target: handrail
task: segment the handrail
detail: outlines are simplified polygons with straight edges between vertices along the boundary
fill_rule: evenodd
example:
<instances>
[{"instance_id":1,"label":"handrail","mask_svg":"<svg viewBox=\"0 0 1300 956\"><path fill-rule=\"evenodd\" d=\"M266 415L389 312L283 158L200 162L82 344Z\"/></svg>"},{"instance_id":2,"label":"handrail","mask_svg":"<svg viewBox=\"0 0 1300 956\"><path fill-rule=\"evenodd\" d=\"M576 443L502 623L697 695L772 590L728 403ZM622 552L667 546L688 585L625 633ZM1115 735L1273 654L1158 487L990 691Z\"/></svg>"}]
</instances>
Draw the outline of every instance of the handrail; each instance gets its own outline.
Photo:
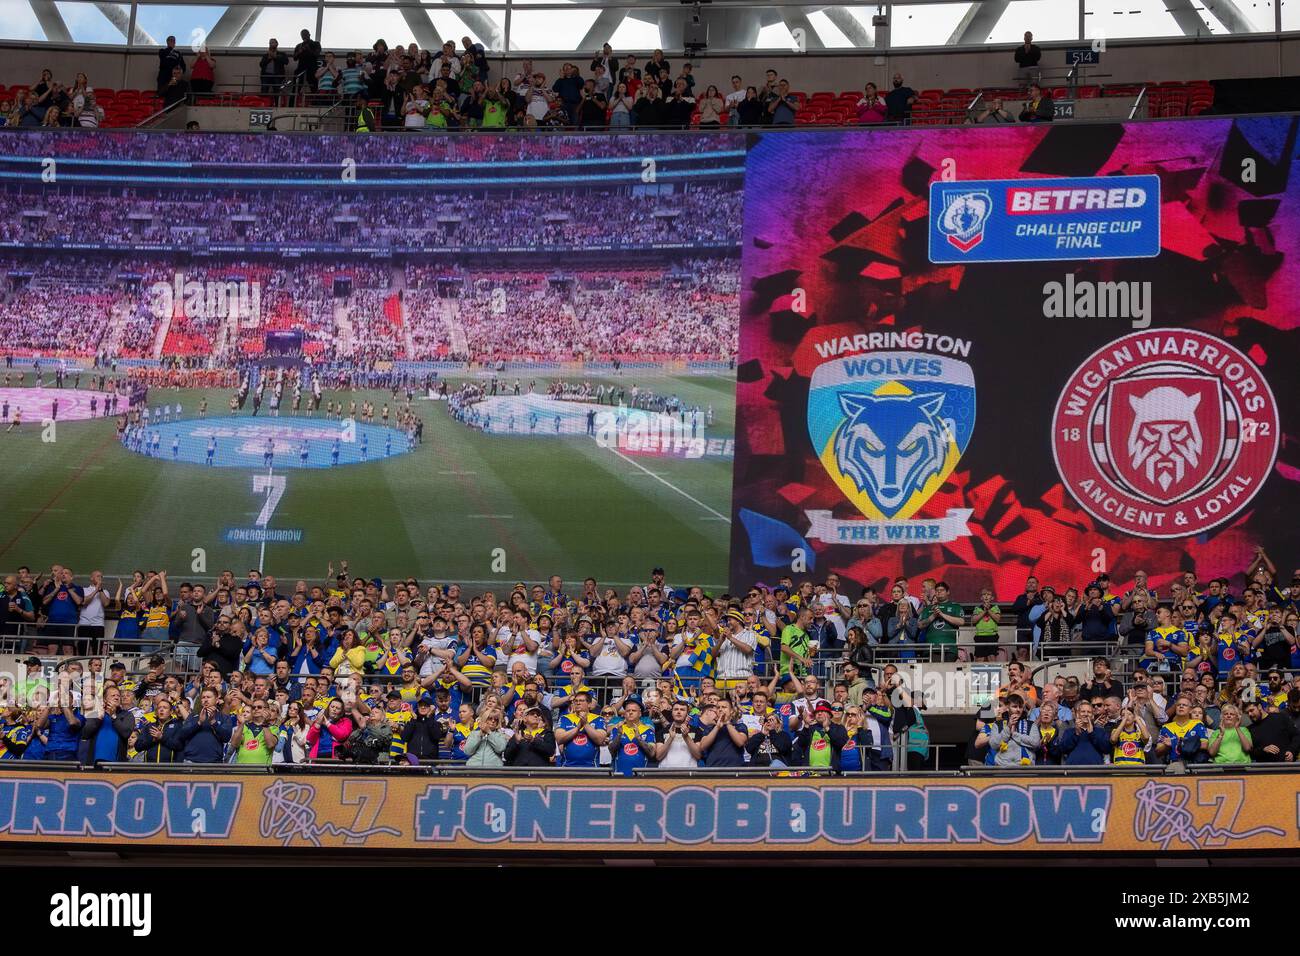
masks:
<instances>
[{"instance_id":1,"label":"handrail","mask_svg":"<svg viewBox=\"0 0 1300 956\"><path fill-rule=\"evenodd\" d=\"M167 106L146 117L136 124L136 128L148 128L157 120L176 109L186 104L187 100L180 100Z\"/></svg>"},{"instance_id":2,"label":"handrail","mask_svg":"<svg viewBox=\"0 0 1300 956\"><path fill-rule=\"evenodd\" d=\"M630 785L635 779L679 777L710 779L830 777L853 780L891 779L901 777L917 777L930 780L997 778L1012 775L1031 775L1042 778L1093 776L1123 777L1275 775L1300 774L1300 763L1209 764L1153 764L1125 766L1106 764L1073 766L1055 765L1018 765L1013 767L963 766L942 770L873 771L837 772L808 767L769 768L748 766L727 768L637 768L631 777L604 773L610 768L520 767L469 767L459 763L454 768L435 764L404 765L352 764L270 764L101 762L91 767L68 761L24 760L0 760L0 773L47 773L51 770L70 772L163 775L207 774L262 776L284 774L325 774L347 776L391 776L396 774L450 777L472 776L505 779L524 777L589 780L596 776Z\"/></svg>"},{"instance_id":3,"label":"handrail","mask_svg":"<svg viewBox=\"0 0 1300 956\"><path fill-rule=\"evenodd\" d=\"M1129 113L1128 120L1133 120L1139 107L1147 93L1147 87L1144 85L1139 92Z\"/></svg>"}]
</instances>

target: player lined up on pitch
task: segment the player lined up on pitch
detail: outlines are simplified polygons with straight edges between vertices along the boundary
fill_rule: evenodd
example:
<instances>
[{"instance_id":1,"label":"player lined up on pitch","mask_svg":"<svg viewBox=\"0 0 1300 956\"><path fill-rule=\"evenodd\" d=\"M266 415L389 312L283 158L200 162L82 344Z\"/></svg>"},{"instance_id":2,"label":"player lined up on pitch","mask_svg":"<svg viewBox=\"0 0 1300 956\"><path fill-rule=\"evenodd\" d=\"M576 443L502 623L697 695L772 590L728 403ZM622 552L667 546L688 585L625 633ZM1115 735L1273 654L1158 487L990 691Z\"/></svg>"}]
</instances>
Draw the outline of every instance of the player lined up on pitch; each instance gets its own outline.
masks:
<instances>
[{"instance_id":1,"label":"player lined up on pitch","mask_svg":"<svg viewBox=\"0 0 1300 956\"><path fill-rule=\"evenodd\" d=\"M970 607L955 602L946 583L927 578L916 595L905 577L849 598L838 576L757 585L734 595L671 586L657 567L646 584L619 591L587 578L572 596L559 576L504 592L369 578L329 566L325 580L285 586L270 574L223 572L213 584L171 582L166 572L139 572L112 593L98 570L82 585L69 567L7 575L0 601L0 633L22 633L29 649L57 659L91 651L114 620L114 640L141 650L144 665L131 677L122 663L70 661L51 683L38 656L27 658L27 677L5 688L4 758L269 763L332 759L374 762L461 760L478 765L605 767L622 774L643 767L806 767L834 771L883 770L900 763L923 769L931 759L922 703L912 699L900 670L922 646L957 647L957 631L968 628L977 641L958 650L984 661L1010 651L1007 679L970 740L969 760L999 768L1041 763L1096 764L1289 762L1300 754L1299 641L1300 571L1285 588L1262 549L1236 583L1219 577L1202 586L1193 573L1138 574L1114 591L1106 574L1079 589L1042 586L1032 576L1004 612L989 589ZM1126 684L1105 656L1093 656L1091 682L1062 677L1036 687L1021 656L1086 657L1103 645L1137 662ZM1015 621L1016 641L1000 646L987 622Z\"/></svg>"}]
</instances>

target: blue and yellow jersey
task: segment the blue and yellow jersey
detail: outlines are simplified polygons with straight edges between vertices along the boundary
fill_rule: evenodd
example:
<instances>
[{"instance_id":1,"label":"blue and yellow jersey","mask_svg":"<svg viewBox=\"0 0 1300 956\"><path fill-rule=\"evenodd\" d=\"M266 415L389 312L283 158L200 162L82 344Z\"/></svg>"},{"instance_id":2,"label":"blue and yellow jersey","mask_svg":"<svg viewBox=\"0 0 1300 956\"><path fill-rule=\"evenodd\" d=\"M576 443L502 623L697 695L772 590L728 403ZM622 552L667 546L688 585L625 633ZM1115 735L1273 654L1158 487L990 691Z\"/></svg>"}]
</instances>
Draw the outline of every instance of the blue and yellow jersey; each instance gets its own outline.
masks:
<instances>
[{"instance_id":1,"label":"blue and yellow jersey","mask_svg":"<svg viewBox=\"0 0 1300 956\"><path fill-rule=\"evenodd\" d=\"M472 653L465 664L459 668L474 687L486 687L490 686L493 667L480 663L479 658ZM483 648L480 652L495 662L496 658L496 650L490 646ZM457 658L468 649L469 645L461 644L457 649Z\"/></svg>"},{"instance_id":2,"label":"blue and yellow jersey","mask_svg":"<svg viewBox=\"0 0 1300 956\"><path fill-rule=\"evenodd\" d=\"M0 724L0 760L10 760L19 759L22 753L31 737L31 728L25 725L5 722Z\"/></svg>"},{"instance_id":3,"label":"blue and yellow jersey","mask_svg":"<svg viewBox=\"0 0 1300 956\"><path fill-rule=\"evenodd\" d=\"M1145 765L1146 761L1143 745L1143 734L1139 731L1121 731L1113 746L1112 763L1119 766Z\"/></svg>"},{"instance_id":4,"label":"blue and yellow jersey","mask_svg":"<svg viewBox=\"0 0 1300 956\"><path fill-rule=\"evenodd\" d=\"M563 746L559 765L566 767L595 767L597 763L597 749L585 732L580 732ZM558 722L557 729L568 731L575 730L579 724L579 716L574 713L565 713ZM603 719L598 716L589 714L586 726L595 729L603 729L605 725Z\"/></svg>"},{"instance_id":5,"label":"blue and yellow jersey","mask_svg":"<svg viewBox=\"0 0 1300 956\"><path fill-rule=\"evenodd\" d=\"M312 706L321 710L327 710L330 704L333 700L338 699L336 694L328 692L323 696L317 697ZM357 698L359 703L363 704L368 708L374 708L382 706L378 701L369 694L362 693ZM351 714L351 709L345 702L344 707L344 715L347 716Z\"/></svg>"},{"instance_id":6,"label":"blue and yellow jersey","mask_svg":"<svg viewBox=\"0 0 1300 956\"><path fill-rule=\"evenodd\" d=\"M402 736L406 724L413 718L414 714L410 705L404 702L399 710L393 711L385 709L384 713L393 729L393 735L390 742L389 751L390 756L396 761L403 757L407 751L407 745Z\"/></svg>"},{"instance_id":7,"label":"blue and yellow jersey","mask_svg":"<svg viewBox=\"0 0 1300 956\"><path fill-rule=\"evenodd\" d=\"M1254 611L1242 611L1242 629L1251 638L1256 636L1264 630L1267 624L1268 616L1266 610L1262 609Z\"/></svg>"},{"instance_id":8,"label":"blue and yellow jersey","mask_svg":"<svg viewBox=\"0 0 1300 956\"><path fill-rule=\"evenodd\" d=\"M772 634L767 626L765 616L760 614L757 622L746 622L746 626L756 635L757 641L753 660L756 673L763 673L763 668L770 660L770 649L772 641Z\"/></svg>"},{"instance_id":9,"label":"blue and yellow jersey","mask_svg":"<svg viewBox=\"0 0 1300 956\"><path fill-rule=\"evenodd\" d=\"M563 607L572 610L576 608L575 602L562 592L548 592L543 595L543 601L545 605L550 608L556 608Z\"/></svg>"},{"instance_id":10,"label":"blue and yellow jersey","mask_svg":"<svg viewBox=\"0 0 1300 956\"><path fill-rule=\"evenodd\" d=\"M1158 626L1151 631L1148 639L1154 647L1157 640L1164 639L1172 645L1192 643L1186 632L1180 628L1169 625L1164 627ZM1162 652L1166 660L1180 667L1184 664L1184 656L1171 647Z\"/></svg>"},{"instance_id":11,"label":"blue and yellow jersey","mask_svg":"<svg viewBox=\"0 0 1300 956\"><path fill-rule=\"evenodd\" d=\"M594 700L596 695L594 690L583 682L575 686L570 683L561 687L557 687L552 696L552 706L558 708L566 705L570 699L580 693L586 693Z\"/></svg>"},{"instance_id":12,"label":"blue and yellow jersey","mask_svg":"<svg viewBox=\"0 0 1300 956\"><path fill-rule=\"evenodd\" d=\"M656 742L656 737L652 723L642 719L636 726L623 720L611 729L611 736L617 745L614 757L615 772L630 777L634 770L644 767L648 764L648 757L638 744L637 740L651 744Z\"/></svg>"},{"instance_id":13,"label":"blue and yellow jersey","mask_svg":"<svg viewBox=\"0 0 1300 956\"><path fill-rule=\"evenodd\" d=\"M412 654L409 648L383 647L375 660L375 673L393 676L399 675L403 666L412 662Z\"/></svg>"},{"instance_id":14,"label":"blue and yellow jersey","mask_svg":"<svg viewBox=\"0 0 1300 956\"><path fill-rule=\"evenodd\" d=\"M1219 679L1226 678L1237 663L1243 663L1249 660L1250 656L1249 647L1240 631L1217 634L1215 639L1216 657L1216 668Z\"/></svg>"},{"instance_id":15,"label":"blue and yellow jersey","mask_svg":"<svg viewBox=\"0 0 1300 956\"><path fill-rule=\"evenodd\" d=\"M449 708L452 714L458 714L460 706L463 701L463 689L456 680L440 675L435 678L433 687L429 690L436 695L437 690L444 689L449 692Z\"/></svg>"},{"instance_id":16,"label":"blue and yellow jersey","mask_svg":"<svg viewBox=\"0 0 1300 956\"><path fill-rule=\"evenodd\" d=\"M1261 700L1266 708L1281 710L1287 706L1288 695L1288 691L1282 690L1274 694L1268 693L1265 689L1261 694Z\"/></svg>"},{"instance_id":17,"label":"blue and yellow jersey","mask_svg":"<svg viewBox=\"0 0 1300 956\"><path fill-rule=\"evenodd\" d=\"M451 725L450 730L452 742L451 755L450 759L464 761L468 759L468 755L464 751L464 745L469 735L477 725L477 720L466 723L456 722Z\"/></svg>"},{"instance_id":18,"label":"blue and yellow jersey","mask_svg":"<svg viewBox=\"0 0 1300 956\"><path fill-rule=\"evenodd\" d=\"M1208 735L1208 730L1201 721L1190 719L1184 722L1169 721L1162 726L1159 735L1160 739L1170 744L1173 749L1170 754L1170 759L1181 759L1181 749L1184 742L1199 740L1204 741Z\"/></svg>"},{"instance_id":19,"label":"blue and yellow jersey","mask_svg":"<svg viewBox=\"0 0 1300 956\"><path fill-rule=\"evenodd\" d=\"M144 610L143 615L142 627L146 629L161 628L166 629L170 627L171 619L169 609L165 604L150 607Z\"/></svg>"},{"instance_id":20,"label":"blue and yellow jersey","mask_svg":"<svg viewBox=\"0 0 1300 956\"><path fill-rule=\"evenodd\" d=\"M582 666L577 660L578 656L566 650L559 653L553 661L553 684L556 692L563 690L571 683L570 675L576 667ZM587 666L584 671L590 667L589 658ZM585 653L582 657L586 659Z\"/></svg>"}]
</instances>

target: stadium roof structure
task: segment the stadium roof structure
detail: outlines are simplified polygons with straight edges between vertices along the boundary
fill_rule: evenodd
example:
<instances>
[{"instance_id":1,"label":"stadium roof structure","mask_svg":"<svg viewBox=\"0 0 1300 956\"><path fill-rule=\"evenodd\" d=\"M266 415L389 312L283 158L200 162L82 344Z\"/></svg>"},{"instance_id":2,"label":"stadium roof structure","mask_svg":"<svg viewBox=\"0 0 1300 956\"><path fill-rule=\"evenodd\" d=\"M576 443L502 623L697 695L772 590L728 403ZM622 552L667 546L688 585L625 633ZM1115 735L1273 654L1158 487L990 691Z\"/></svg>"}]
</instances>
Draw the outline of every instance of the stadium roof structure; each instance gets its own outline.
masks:
<instances>
[{"instance_id":1,"label":"stadium roof structure","mask_svg":"<svg viewBox=\"0 0 1300 956\"><path fill-rule=\"evenodd\" d=\"M680 49L685 25L696 15L709 26L709 53L752 51L812 52L857 49L959 47L1018 43L1027 28L1039 42L1259 35L1300 28L1300 12L1245 0L1135 0L1120 10L1104 0L1036 0L1031 4L999 0L958 0L852 5L748 4L719 0L696 9L682 3L599 0L475 3L464 0L418 3L413 0L359 0L355 3L301 0L246 5L137 2L128 3L15 0L8 5L0 39L155 48L170 34L192 49L260 49L272 35L291 44L304 26L327 46L364 48L377 39L432 48L467 35L493 53L589 53L608 41L616 50ZM874 25L882 14L889 25L887 30Z\"/></svg>"}]
</instances>

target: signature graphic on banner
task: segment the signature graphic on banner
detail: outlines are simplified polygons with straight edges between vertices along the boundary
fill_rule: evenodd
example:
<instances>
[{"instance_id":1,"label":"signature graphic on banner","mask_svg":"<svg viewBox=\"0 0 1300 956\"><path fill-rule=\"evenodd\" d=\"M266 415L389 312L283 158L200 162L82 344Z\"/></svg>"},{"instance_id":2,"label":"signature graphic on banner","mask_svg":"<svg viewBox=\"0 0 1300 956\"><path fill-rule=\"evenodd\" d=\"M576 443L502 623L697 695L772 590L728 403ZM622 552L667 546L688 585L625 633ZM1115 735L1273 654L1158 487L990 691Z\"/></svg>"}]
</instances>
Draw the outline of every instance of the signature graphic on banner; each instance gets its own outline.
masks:
<instances>
[{"instance_id":1,"label":"signature graphic on banner","mask_svg":"<svg viewBox=\"0 0 1300 956\"><path fill-rule=\"evenodd\" d=\"M262 839L279 840L287 848L296 837L319 848L321 836L341 836L354 843L362 843L371 836L384 834L400 838L402 832L392 827L382 826L353 829L338 826L330 822L318 823L314 803L316 792L312 785L289 780L277 780L265 790L263 806L259 821L259 831Z\"/></svg>"},{"instance_id":2,"label":"signature graphic on banner","mask_svg":"<svg viewBox=\"0 0 1300 956\"><path fill-rule=\"evenodd\" d=\"M1200 827L1195 824L1194 810L1189 805L1191 798L1190 788L1183 785L1162 783L1153 780L1146 783L1133 794L1136 804L1133 821L1134 836L1140 842L1156 843L1163 850L1167 850L1176 839L1193 849L1202 849L1209 845L1221 845L1226 842L1243 840L1262 835L1285 836L1284 830L1271 826L1260 826L1242 831L1234 831L1232 827L1237 815L1236 807L1231 810L1225 826L1216 825L1215 820Z\"/></svg>"}]
</instances>

